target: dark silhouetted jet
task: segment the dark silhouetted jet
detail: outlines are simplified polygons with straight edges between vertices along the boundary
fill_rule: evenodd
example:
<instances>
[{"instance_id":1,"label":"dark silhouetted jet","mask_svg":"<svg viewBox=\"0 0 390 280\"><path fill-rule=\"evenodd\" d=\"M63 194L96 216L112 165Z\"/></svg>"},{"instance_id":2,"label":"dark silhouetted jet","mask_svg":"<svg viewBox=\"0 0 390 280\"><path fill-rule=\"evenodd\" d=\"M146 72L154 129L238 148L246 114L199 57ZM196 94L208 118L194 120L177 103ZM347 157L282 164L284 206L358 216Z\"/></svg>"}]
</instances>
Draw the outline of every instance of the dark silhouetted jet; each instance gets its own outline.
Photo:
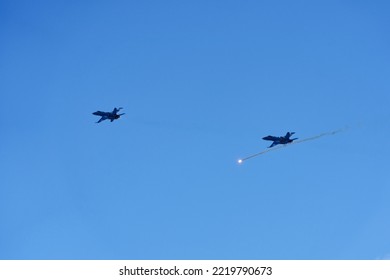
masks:
<instances>
[{"instance_id":1,"label":"dark silhouetted jet","mask_svg":"<svg viewBox=\"0 0 390 280\"><path fill-rule=\"evenodd\" d=\"M276 145L281 144L288 144L299 138L295 138L291 139L289 138L296 132L287 132L285 136L277 137L273 136L269 136L271 135L261 138L264 140L273 141L273 143L267 148L270 148Z\"/></svg>"},{"instance_id":2,"label":"dark silhouetted jet","mask_svg":"<svg viewBox=\"0 0 390 280\"><path fill-rule=\"evenodd\" d=\"M114 108L112 112L107 112L97 111L92 114L94 115L101 116L101 117L97 123L101 123L100 122L105 120L108 119L112 122L115 120L120 118L120 116L126 114L124 113L120 114L116 114L122 109L124 108L120 107L118 108Z\"/></svg>"}]
</instances>

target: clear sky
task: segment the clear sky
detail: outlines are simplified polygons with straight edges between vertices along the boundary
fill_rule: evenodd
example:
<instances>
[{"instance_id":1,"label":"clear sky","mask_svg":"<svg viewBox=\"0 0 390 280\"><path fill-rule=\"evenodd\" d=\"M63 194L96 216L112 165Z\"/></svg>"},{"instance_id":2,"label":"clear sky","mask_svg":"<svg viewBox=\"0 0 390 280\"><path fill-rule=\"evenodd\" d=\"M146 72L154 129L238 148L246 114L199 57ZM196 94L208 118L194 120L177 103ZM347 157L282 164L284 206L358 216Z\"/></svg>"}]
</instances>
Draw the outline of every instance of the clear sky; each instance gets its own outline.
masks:
<instances>
[{"instance_id":1,"label":"clear sky","mask_svg":"<svg viewBox=\"0 0 390 280\"><path fill-rule=\"evenodd\" d=\"M4 1L0 2L0 175L0 259L375 259L388 258L390 253L390 152L388 142L390 138L390 70L389 1L381 1L202 1ZM264 150L270 143L260 139L269 134L279 136L293 130L302 139L345 127L349 128L341 133L301 143L261 155L238 165L236 160ZM125 116L114 122L95 123L99 118L90 114L97 110L110 111L115 107L124 107Z\"/></svg>"}]
</instances>

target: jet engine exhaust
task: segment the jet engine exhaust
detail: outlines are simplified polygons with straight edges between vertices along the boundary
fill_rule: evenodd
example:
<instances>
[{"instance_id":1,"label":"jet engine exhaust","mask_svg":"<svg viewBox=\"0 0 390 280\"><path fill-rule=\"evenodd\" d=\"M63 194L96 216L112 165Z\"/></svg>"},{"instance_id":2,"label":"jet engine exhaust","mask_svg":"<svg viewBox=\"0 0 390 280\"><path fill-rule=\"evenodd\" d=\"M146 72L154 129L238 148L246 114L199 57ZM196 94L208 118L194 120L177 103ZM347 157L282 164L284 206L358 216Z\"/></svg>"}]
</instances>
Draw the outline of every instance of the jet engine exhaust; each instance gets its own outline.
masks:
<instances>
[{"instance_id":1,"label":"jet engine exhaust","mask_svg":"<svg viewBox=\"0 0 390 280\"><path fill-rule=\"evenodd\" d=\"M348 128L346 127L344 128L328 132L325 132L315 136L295 141L289 144L281 145L276 146L272 148L269 148L260 152L238 160L237 163L240 164L244 163L244 161L248 160L257 156L273 151L289 146L300 143L317 139L322 137L327 136L333 135L344 131Z\"/></svg>"}]
</instances>

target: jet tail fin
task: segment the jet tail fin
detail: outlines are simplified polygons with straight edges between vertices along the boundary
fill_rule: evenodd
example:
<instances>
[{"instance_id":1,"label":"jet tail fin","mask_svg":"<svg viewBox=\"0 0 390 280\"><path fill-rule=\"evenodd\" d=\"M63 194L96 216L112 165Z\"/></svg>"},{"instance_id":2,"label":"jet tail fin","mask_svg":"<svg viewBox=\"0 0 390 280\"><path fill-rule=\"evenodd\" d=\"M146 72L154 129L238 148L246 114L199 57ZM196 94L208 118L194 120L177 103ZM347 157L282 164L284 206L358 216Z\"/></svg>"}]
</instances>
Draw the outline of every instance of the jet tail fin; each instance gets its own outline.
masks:
<instances>
[{"instance_id":1,"label":"jet tail fin","mask_svg":"<svg viewBox=\"0 0 390 280\"><path fill-rule=\"evenodd\" d=\"M286 139L287 137L287 139L291 137L295 132L287 132L285 136Z\"/></svg>"}]
</instances>

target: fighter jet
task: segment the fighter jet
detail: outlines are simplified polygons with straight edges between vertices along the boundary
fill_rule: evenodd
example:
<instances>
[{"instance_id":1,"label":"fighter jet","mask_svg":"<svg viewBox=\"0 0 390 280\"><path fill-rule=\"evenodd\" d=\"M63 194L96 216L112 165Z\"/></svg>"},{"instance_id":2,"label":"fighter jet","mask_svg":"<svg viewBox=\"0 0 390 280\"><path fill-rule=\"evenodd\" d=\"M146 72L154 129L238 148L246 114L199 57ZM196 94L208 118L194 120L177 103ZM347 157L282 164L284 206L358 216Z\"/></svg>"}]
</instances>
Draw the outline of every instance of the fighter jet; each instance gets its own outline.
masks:
<instances>
[{"instance_id":1,"label":"fighter jet","mask_svg":"<svg viewBox=\"0 0 390 280\"><path fill-rule=\"evenodd\" d=\"M264 140L273 141L273 143L267 148L270 148L276 145L281 144L288 144L299 138L295 138L291 139L289 138L296 132L287 132L285 136L276 137L271 135L261 138Z\"/></svg>"},{"instance_id":2,"label":"fighter jet","mask_svg":"<svg viewBox=\"0 0 390 280\"><path fill-rule=\"evenodd\" d=\"M124 108L120 107L118 108L114 108L112 112L107 112L97 111L92 114L94 115L101 116L101 118L95 123L100 123L100 122L105 120L108 119L112 122L117 119L119 119L121 115L124 115L125 113L120 114L116 114L122 109Z\"/></svg>"}]
</instances>

